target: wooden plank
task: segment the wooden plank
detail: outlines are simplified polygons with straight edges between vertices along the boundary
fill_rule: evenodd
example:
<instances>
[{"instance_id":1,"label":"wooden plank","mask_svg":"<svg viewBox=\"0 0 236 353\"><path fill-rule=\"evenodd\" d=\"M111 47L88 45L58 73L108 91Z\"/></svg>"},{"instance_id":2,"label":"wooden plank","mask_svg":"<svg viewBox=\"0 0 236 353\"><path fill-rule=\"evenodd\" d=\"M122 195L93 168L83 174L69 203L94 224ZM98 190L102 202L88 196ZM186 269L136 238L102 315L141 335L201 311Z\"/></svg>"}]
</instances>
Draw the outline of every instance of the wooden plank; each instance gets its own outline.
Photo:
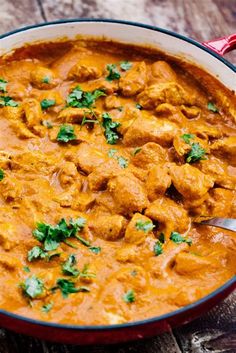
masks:
<instances>
[{"instance_id":1,"label":"wooden plank","mask_svg":"<svg viewBox=\"0 0 236 353\"><path fill-rule=\"evenodd\" d=\"M26 0L18 2L14 0L9 0L5 1L0 1L0 34L23 26L41 22L45 21L44 20L39 6L37 0Z\"/></svg>"},{"instance_id":2,"label":"wooden plank","mask_svg":"<svg viewBox=\"0 0 236 353\"><path fill-rule=\"evenodd\" d=\"M234 353L236 352L236 291L219 305L214 308L207 314L189 324L174 330L174 333L183 352L188 353L204 353L208 352L215 353L221 352Z\"/></svg>"},{"instance_id":3,"label":"wooden plank","mask_svg":"<svg viewBox=\"0 0 236 353\"><path fill-rule=\"evenodd\" d=\"M80 17L105 18L112 18L135 21L156 25L160 27L166 28L191 37L199 41L207 40L233 33L235 30L236 1L214 0L194 0L190 1L180 0L139 0L137 5L137 0L119 0L93 0L87 1L79 0L75 1L71 0L62 0L55 6L55 0L41 0L45 15L48 20L54 20L60 18ZM236 63L236 54L227 54L228 59Z\"/></svg>"}]
</instances>

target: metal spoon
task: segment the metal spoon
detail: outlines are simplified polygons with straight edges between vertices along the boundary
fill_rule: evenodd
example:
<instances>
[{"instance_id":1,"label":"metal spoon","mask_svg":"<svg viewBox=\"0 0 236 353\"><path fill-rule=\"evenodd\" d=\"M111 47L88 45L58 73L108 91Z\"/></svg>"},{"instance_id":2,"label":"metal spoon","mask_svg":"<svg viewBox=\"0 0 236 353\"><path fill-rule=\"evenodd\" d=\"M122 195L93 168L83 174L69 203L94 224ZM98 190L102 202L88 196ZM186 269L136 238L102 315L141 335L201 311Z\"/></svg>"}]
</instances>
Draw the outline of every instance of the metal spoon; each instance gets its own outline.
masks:
<instances>
[{"instance_id":1,"label":"metal spoon","mask_svg":"<svg viewBox=\"0 0 236 353\"><path fill-rule=\"evenodd\" d=\"M213 218L211 219L199 222L199 224L201 224L218 227L221 228L229 230L236 232L236 219L230 218Z\"/></svg>"}]
</instances>

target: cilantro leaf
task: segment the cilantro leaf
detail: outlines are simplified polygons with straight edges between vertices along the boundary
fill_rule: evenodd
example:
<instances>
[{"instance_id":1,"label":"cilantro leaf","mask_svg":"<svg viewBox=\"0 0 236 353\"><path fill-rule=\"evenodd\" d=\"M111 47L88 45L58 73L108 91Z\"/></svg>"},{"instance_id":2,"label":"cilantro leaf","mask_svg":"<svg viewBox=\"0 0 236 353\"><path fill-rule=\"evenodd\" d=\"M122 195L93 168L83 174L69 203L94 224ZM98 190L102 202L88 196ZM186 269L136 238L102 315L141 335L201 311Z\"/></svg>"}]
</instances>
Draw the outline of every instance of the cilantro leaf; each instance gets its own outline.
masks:
<instances>
[{"instance_id":1,"label":"cilantro leaf","mask_svg":"<svg viewBox=\"0 0 236 353\"><path fill-rule=\"evenodd\" d=\"M114 157L114 156L117 152L117 150L115 149L109 149L108 154L108 155L110 158Z\"/></svg>"},{"instance_id":2,"label":"cilantro leaf","mask_svg":"<svg viewBox=\"0 0 236 353\"><path fill-rule=\"evenodd\" d=\"M30 272L30 268L28 266L24 266L23 268L24 272L29 273Z\"/></svg>"},{"instance_id":3,"label":"cilantro leaf","mask_svg":"<svg viewBox=\"0 0 236 353\"><path fill-rule=\"evenodd\" d=\"M154 251L155 256L158 256L162 254L163 252L162 243L159 241L158 240L155 244L153 249Z\"/></svg>"},{"instance_id":4,"label":"cilantro leaf","mask_svg":"<svg viewBox=\"0 0 236 353\"><path fill-rule=\"evenodd\" d=\"M162 231L159 236L159 240L163 245L165 242L165 235Z\"/></svg>"},{"instance_id":5,"label":"cilantro leaf","mask_svg":"<svg viewBox=\"0 0 236 353\"><path fill-rule=\"evenodd\" d=\"M121 76L118 70L116 65L114 64L108 64L106 67L107 70L109 74L108 75L106 78L107 82L108 81L118 80Z\"/></svg>"},{"instance_id":6,"label":"cilantro leaf","mask_svg":"<svg viewBox=\"0 0 236 353\"><path fill-rule=\"evenodd\" d=\"M209 111L211 111L215 113L218 113L219 111L219 110L214 103L210 102L209 101L207 107Z\"/></svg>"},{"instance_id":7,"label":"cilantro leaf","mask_svg":"<svg viewBox=\"0 0 236 353\"><path fill-rule=\"evenodd\" d=\"M19 104L13 100L10 96L0 96L0 107L6 106L17 107Z\"/></svg>"},{"instance_id":8,"label":"cilantro leaf","mask_svg":"<svg viewBox=\"0 0 236 353\"><path fill-rule=\"evenodd\" d=\"M42 312L47 313L51 310L53 306L53 302L49 302L51 303L45 304L41 307L43 308L41 308Z\"/></svg>"},{"instance_id":9,"label":"cilantro leaf","mask_svg":"<svg viewBox=\"0 0 236 353\"><path fill-rule=\"evenodd\" d=\"M126 303L131 303L135 302L135 294L133 290L129 290L124 294L123 299Z\"/></svg>"},{"instance_id":10,"label":"cilantro leaf","mask_svg":"<svg viewBox=\"0 0 236 353\"><path fill-rule=\"evenodd\" d=\"M111 117L109 113L103 113L102 116L103 121L102 124L105 130L105 136L108 144L112 144L110 145L116 144L116 143L119 138L119 136L117 132L117 128L122 125L118 122L113 122Z\"/></svg>"},{"instance_id":11,"label":"cilantro leaf","mask_svg":"<svg viewBox=\"0 0 236 353\"><path fill-rule=\"evenodd\" d=\"M170 239L177 244L183 243L184 242L188 244L189 245L193 244L192 243L191 239L183 238L185 237L181 236L178 232L171 232Z\"/></svg>"},{"instance_id":12,"label":"cilantro leaf","mask_svg":"<svg viewBox=\"0 0 236 353\"><path fill-rule=\"evenodd\" d=\"M96 90L92 92L87 92L82 90L80 86L76 86L73 90L68 96L66 101L68 106L80 108L86 107L87 108L91 108L94 104L97 99L102 96L106 96L106 94L101 90Z\"/></svg>"},{"instance_id":13,"label":"cilantro leaf","mask_svg":"<svg viewBox=\"0 0 236 353\"><path fill-rule=\"evenodd\" d=\"M25 282L21 283L20 286L21 287L24 294L29 297L33 299L38 297L42 294L44 289L44 285L41 279L40 279L35 276L31 276L26 279Z\"/></svg>"},{"instance_id":14,"label":"cilantro leaf","mask_svg":"<svg viewBox=\"0 0 236 353\"><path fill-rule=\"evenodd\" d=\"M184 134L180 137L184 140L185 143L190 144L190 140L196 137L195 136L194 134Z\"/></svg>"},{"instance_id":15,"label":"cilantro leaf","mask_svg":"<svg viewBox=\"0 0 236 353\"><path fill-rule=\"evenodd\" d=\"M134 149L131 154L134 156L139 153L142 149L141 147L138 147Z\"/></svg>"},{"instance_id":16,"label":"cilantro leaf","mask_svg":"<svg viewBox=\"0 0 236 353\"><path fill-rule=\"evenodd\" d=\"M120 61L120 66L122 70L126 71L130 69L132 67L132 63L128 61L122 61L121 63Z\"/></svg>"},{"instance_id":17,"label":"cilantro leaf","mask_svg":"<svg viewBox=\"0 0 236 353\"><path fill-rule=\"evenodd\" d=\"M34 260L35 259L39 259L37 258L43 259L47 257L47 253L41 248L38 246L33 247L31 250L28 251L28 261L30 261L30 262Z\"/></svg>"},{"instance_id":18,"label":"cilantro leaf","mask_svg":"<svg viewBox=\"0 0 236 353\"><path fill-rule=\"evenodd\" d=\"M72 141L76 139L76 137L73 126L69 125L62 125L60 128L60 129L57 136L57 141L66 143L70 141Z\"/></svg>"},{"instance_id":19,"label":"cilantro leaf","mask_svg":"<svg viewBox=\"0 0 236 353\"><path fill-rule=\"evenodd\" d=\"M142 110L144 108L138 103L135 105L137 109Z\"/></svg>"},{"instance_id":20,"label":"cilantro leaf","mask_svg":"<svg viewBox=\"0 0 236 353\"><path fill-rule=\"evenodd\" d=\"M206 159L205 154L206 154L206 150L201 147L199 143L192 143L191 145L191 149L186 155L186 162L189 163L193 163L197 161Z\"/></svg>"},{"instance_id":21,"label":"cilantro leaf","mask_svg":"<svg viewBox=\"0 0 236 353\"><path fill-rule=\"evenodd\" d=\"M151 221L146 221L138 220L135 225L136 229L138 230L145 231L143 232L148 233L150 231L152 231L155 226Z\"/></svg>"},{"instance_id":22,"label":"cilantro leaf","mask_svg":"<svg viewBox=\"0 0 236 353\"><path fill-rule=\"evenodd\" d=\"M96 278L96 274L91 272L89 272L89 264L85 264L81 272L80 273L80 277L91 278Z\"/></svg>"},{"instance_id":23,"label":"cilantro leaf","mask_svg":"<svg viewBox=\"0 0 236 353\"><path fill-rule=\"evenodd\" d=\"M89 250L95 254L99 254L101 251L101 247L91 246L90 245Z\"/></svg>"},{"instance_id":24,"label":"cilantro leaf","mask_svg":"<svg viewBox=\"0 0 236 353\"><path fill-rule=\"evenodd\" d=\"M44 83L49 84L51 79L50 77L46 76L42 79L42 83Z\"/></svg>"},{"instance_id":25,"label":"cilantro leaf","mask_svg":"<svg viewBox=\"0 0 236 353\"><path fill-rule=\"evenodd\" d=\"M5 93L7 91L6 88L8 81L7 81L2 78L0 78L0 91Z\"/></svg>"},{"instance_id":26,"label":"cilantro leaf","mask_svg":"<svg viewBox=\"0 0 236 353\"><path fill-rule=\"evenodd\" d=\"M127 168L128 166L128 160L125 158L121 156L120 155L117 159L118 163L119 164L121 168Z\"/></svg>"},{"instance_id":27,"label":"cilantro leaf","mask_svg":"<svg viewBox=\"0 0 236 353\"><path fill-rule=\"evenodd\" d=\"M53 99L43 99L40 104L41 104L41 108L44 110L49 108L55 105L56 103L57 102Z\"/></svg>"},{"instance_id":28,"label":"cilantro leaf","mask_svg":"<svg viewBox=\"0 0 236 353\"><path fill-rule=\"evenodd\" d=\"M0 181L2 181L5 175L4 176L4 172L3 169L0 169Z\"/></svg>"},{"instance_id":29,"label":"cilantro leaf","mask_svg":"<svg viewBox=\"0 0 236 353\"><path fill-rule=\"evenodd\" d=\"M52 289L60 289L61 292L63 297L66 298L67 298L69 294L73 293L82 292L88 292L91 290L87 287L83 286L79 287L75 287L75 283L73 281L65 279L58 279L57 282L57 286Z\"/></svg>"},{"instance_id":30,"label":"cilantro leaf","mask_svg":"<svg viewBox=\"0 0 236 353\"><path fill-rule=\"evenodd\" d=\"M63 274L76 277L77 276L81 273L80 272L75 266L77 263L75 255L74 256L73 254L69 256L67 260L62 266L62 270Z\"/></svg>"}]
</instances>

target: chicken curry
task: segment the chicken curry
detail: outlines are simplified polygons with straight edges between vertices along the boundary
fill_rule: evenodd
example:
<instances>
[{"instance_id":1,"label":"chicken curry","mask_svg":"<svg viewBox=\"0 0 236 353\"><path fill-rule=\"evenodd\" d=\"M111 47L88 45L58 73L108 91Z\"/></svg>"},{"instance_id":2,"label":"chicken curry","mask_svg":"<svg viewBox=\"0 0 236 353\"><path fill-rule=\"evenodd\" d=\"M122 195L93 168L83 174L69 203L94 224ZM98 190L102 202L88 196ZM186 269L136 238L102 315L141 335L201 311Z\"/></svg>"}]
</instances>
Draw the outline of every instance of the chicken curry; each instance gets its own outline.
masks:
<instances>
[{"instance_id":1,"label":"chicken curry","mask_svg":"<svg viewBox=\"0 0 236 353\"><path fill-rule=\"evenodd\" d=\"M172 59L152 49L124 45L107 41L79 40L71 42L47 43L22 47L9 56L0 58L0 273L0 308L20 315L51 322L87 325L116 324L148 318L167 313L194 302L213 291L235 275L236 262L235 258L236 238L235 233L199 224L202 219L218 216L232 218L236 216L235 188L236 174L236 150L235 95L224 87L215 79L197 68Z\"/></svg>"}]
</instances>

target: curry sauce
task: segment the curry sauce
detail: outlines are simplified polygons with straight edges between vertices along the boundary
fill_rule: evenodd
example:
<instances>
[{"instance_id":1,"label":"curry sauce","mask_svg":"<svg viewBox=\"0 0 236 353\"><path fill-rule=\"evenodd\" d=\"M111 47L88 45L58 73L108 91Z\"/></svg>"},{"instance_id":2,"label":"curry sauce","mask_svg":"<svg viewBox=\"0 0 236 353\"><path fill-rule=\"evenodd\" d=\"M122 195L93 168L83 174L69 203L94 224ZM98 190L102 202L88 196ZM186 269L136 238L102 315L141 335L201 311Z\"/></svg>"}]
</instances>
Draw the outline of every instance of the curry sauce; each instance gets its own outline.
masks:
<instances>
[{"instance_id":1,"label":"curry sauce","mask_svg":"<svg viewBox=\"0 0 236 353\"><path fill-rule=\"evenodd\" d=\"M24 47L0 61L0 277L0 308L25 316L50 322L90 325L123 323L152 317L172 311L194 302L213 291L235 275L235 261L236 240L235 233L199 224L200 220L215 217L236 217L235 187L236 173L235 95L206 73L152 50L110 42L79 40L74 42L48 43Z\"/></svg>"}]
</instances>

